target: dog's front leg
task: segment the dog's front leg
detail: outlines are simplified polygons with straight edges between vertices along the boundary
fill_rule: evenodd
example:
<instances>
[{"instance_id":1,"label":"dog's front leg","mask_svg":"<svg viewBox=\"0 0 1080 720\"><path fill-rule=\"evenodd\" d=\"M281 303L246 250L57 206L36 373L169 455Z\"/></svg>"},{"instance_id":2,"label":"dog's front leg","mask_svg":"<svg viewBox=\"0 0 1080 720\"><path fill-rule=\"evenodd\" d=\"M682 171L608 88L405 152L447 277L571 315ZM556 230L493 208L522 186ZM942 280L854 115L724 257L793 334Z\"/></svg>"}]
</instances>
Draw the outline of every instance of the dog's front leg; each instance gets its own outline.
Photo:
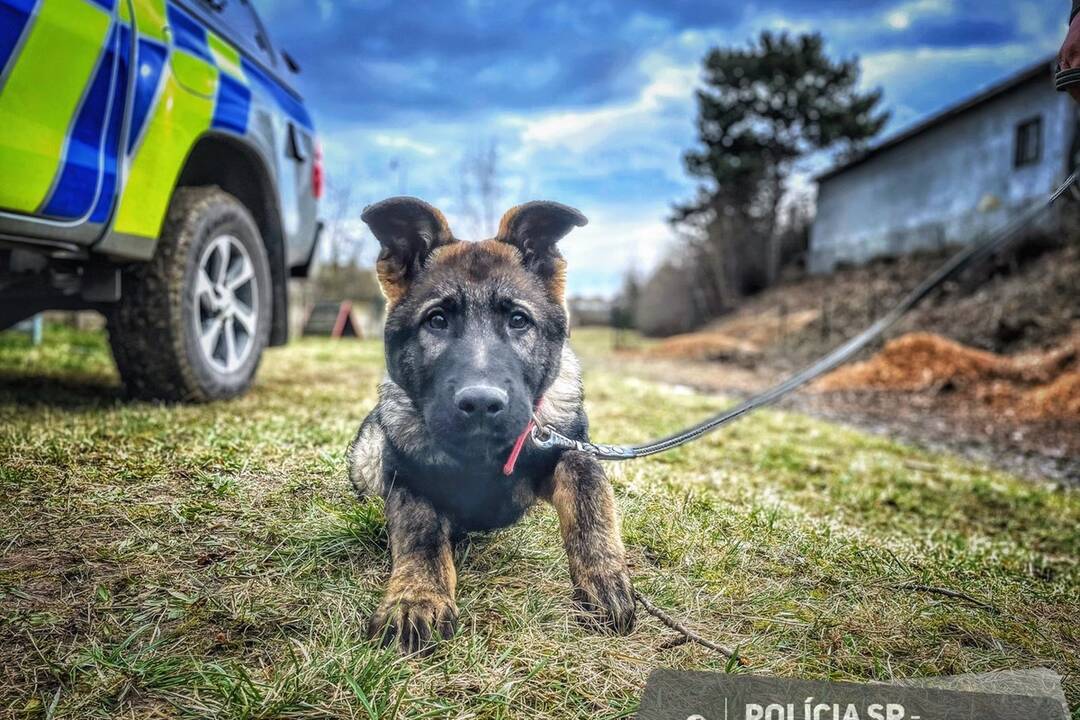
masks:
<instances>
[{"instance_id":1,"label":"dog's front leg","mask_svg":"<svg viewBox=\"0 0 1080 720\"><path fill-rule=\"evenodd\" d=\"M369 635L387 645L398 642L402 651L408 653L429 650L435 633L446 640L456 632L458 614L455 602L456 575L448 520L437 513L430 503L402 488L395 488L387 495L385 507L392 563L391 575L384 598L370 620Z\"/></svg>"},{"instance_id":2,"label":"dog's front leg","mask_svg":"<svg viewBox=\"0 0 1080 720\"><path fill-rule=\"evenodd\" d=\"M563 454L555 470L552 483L551 500L557 511L574 589L574 599L600 626L625 634L632 630L635 618L635 601L626 563L612 488L597 460L581 452L570 451Z\"/></svg>"}]
</instances>

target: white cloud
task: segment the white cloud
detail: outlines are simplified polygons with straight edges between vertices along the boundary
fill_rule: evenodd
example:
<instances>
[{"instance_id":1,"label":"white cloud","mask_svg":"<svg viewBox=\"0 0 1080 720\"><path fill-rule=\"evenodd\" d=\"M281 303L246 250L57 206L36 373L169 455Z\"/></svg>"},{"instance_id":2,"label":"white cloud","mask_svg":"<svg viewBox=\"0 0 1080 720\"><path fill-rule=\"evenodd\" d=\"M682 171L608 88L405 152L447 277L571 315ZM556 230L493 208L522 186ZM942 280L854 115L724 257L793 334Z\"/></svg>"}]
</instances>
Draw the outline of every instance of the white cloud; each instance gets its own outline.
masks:
<instances>
[{"instance_id":1,"label":"white cloud","mask_svg":"<svg viewBox=\"0 0 1080 720\"><path fill-rule=\"evenodd\" d=\"M644 79L636 96L627 101L598 108L544 113L533 116L503 116L502 125L516 134L505 159L507 168L518 177L517 192L548 196L552 187L569 184L590 189L581 197L556 198L581 207L591 219L587 226L574 231L560 246L569 263L568 284L571 294L614 295L629 268L645 274L657 266L675 238L666 221L672 203L690 195L693 186L682 170L681 153L693 144L695 104L693 90L698 83L701 51L698 38L679 37L666 52L657 50L643 57L637 69ZM650 192L648 187L639 188L630 198L603 200L606 185L619 173L632 173L643 179L653 177L663 192Z\"/></svg>"},{"instance_id":2,"label":"white cloud","mask_svg":"<svg viewBox=\"0 0 1080 720\"><path fill-rule=\"evenodd\" d=\"M927 16L948 16L954 11L952 0L914 0L895 7L885 13L884 18L884 23L894 30L905 30L911 26L912 22Z\"/></svg>"},{"instance_id":3,"label":"white cloud","mask_svg":"<svg viewBox=\"0 0 1080 720\"><path fill-rule=\"evenodd\" d=\"M833 16L819 16L812 19L793 19L781 13L770 13L752 17L751 21L743 28L746 34L753 35L763 30L784 31L794 33L821 32L832 46L855 49L863 47L865 39L875 31L890 30L898 32L909 30L913 24L922 19L932 17L946 18L955 14L954 0L908 0L881 11L860 11L856 8L852 8L854 12Z\"/></svg>"},{"instance_id":4,"label":"white cloud","mask_svg":"<svg viewBox=\"0 0 1080 720\"><path fill-rule=\"evenodd\" d=\"M648 80L636 98L629 102L594 109L553 113L533 118L522 118L510 121L522 127L521 136L525 152L544 147L558 147L579 154L587 152L617 136L624 136L627 130L635 130L655 124L655 118L661 111L677 106L692 110L692 90L698 78L698 62L680 65L663 56L651 55L642 60L641 68Z\"/></svg>"},{"instance_id":5,"label":"white cloud","mask_svg":"<svg viewBox=\"0 0 1080 720\"><path fill-rule=\"evenodd\" d=\"M874 52L865 38L876 33L916 28L921 19L955 16L954 0L901 0L885 9L866 9L835 16L792 17L779 13L747 13L745 21L735 26L681 32L658 43L626 75L640 79L633 97L582 109L477 112L464 122L365 123L341 128L326 137L328 160L332 161L331 179L352 182L357 206L400 192L419 195L443 208L454 226L466 227L457 216L457 161L466 149L493 136L499 141L504 207L537 197L559 200L582 208L591 224L572 233L560 246L568 259L571 293L611 295L628 268L651 271L673 245L674 234L665 221L672 203L692 196L694 184L684 173L680 155L694 143L695 90L702 56L709 46L743 44L762 30L823 31L833 56L862 52L863 86L883 86L894 113L891 128L906 124L964 95L965 82L992 81L1055 49L1060 29L1043 5L1030 0L992 9L995 19L1005 18L1019 29L1021 39L1005 45L958 48L921 47ZM408 70L410 83L424 83L425 68L384 63L380 71L398 74ZM524 78L524 82L545 81L552 68L538 65L535 78ZM791 183L797 191L809 191L805 176Z\"/></svg>"},{"instance_id":6,"label":"white cloud","mask_svg":"<svg viewBox=\"0 0 1080 720\"><path fill-rule=\"evenodd\" d=\"M588 226L576 230L560 243L560 249L568 263L568 281L570 294L612 296L617 292L623 278L631 268L640 274L648 273L657 266L674 243L675 235L664 219L668 211L666 200L658 198L656 202L639 206L600 207L591 212Z\"/></svg>"},{"instance_id":7,"label":"white cloud","mask_svg":"<svg viewBox=\"0 0 1080 720\"><path fill-rule=\"evenodd\" d=\"M1052 48L1056 50L1065 36L1066 13L1055 4L1029 2L1018 2L1013 12L1013 19L1019 35L1042 48Z\"/></svg>"},{"instance_id":8,"label":"white cloud","mask_svg":"<svg viewBox=\"0 0 1080 720\"><path fill-rule=\"evenodd\" d=\"M865 86L887 85L895 94L897 83L911 84L911 82L924 83L930 78L939 77L946 72L955 74L959 69L975 66L1006 71L1013 70L1039 58L1039 50L1026 43L1013 43L1004 45L951 48L936 48L924 47L867 54L861 58L862 80ZM987 83L998 79L989 75Z\"/></svg>"},{"instance_id":9,"label":"white cloud","mask_svg":"<svg viewBox=\"0 0 1080 720\"><path fill-rule=\"evenodd\" d=\"M404 150L408 150L429 157L434 156L438 154L438 149L428 144L422 143L403 135L390 135L381 133L373 136L372 140L377 146L387 148Z\"/></svg>"},{"instance_id":10,"label":"white cloud","mask_svg":"<svg viewBox=\"0 0 1080 720\"><path fill-rule=\"evenodd\" d=\"M902 10L898 10L889 13L886 17L886 23L895 30L903 30L908 28L911 23L911 18L908 13Z\"/></svg>"}]
</instances>

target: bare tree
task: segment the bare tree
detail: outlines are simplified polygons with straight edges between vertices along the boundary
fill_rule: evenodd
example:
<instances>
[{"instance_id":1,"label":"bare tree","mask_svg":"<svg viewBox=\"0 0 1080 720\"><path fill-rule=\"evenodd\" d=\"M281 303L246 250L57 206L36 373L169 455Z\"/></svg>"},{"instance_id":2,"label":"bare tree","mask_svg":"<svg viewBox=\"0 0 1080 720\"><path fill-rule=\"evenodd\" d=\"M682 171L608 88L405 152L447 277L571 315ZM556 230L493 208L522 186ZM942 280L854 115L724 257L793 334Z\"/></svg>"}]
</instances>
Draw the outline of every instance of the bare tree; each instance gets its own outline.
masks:
<instances>
[{"instance_id":1,"label":"bare tree","mask_svg":"<svg viewBox=\"0 0 1080 720\"><path fill-rule=\"evenodd\" d=\"M471 236L476 238L493 236L497 230L499 203L502 196L502 190L499 172L499 152L496 138L489 138L485 141L475 145L464 153L458 170L459 186L459 212L466 223Z\"/></svg>"},{"instance_id":2,"label":"bare tree","mask_svg":"<svg viewBox=\"0 0 1080 720\"><path fill-rule=\"evenodd\" d=\"M355 172L342 173L342 180L328 185L324 205L321 259L310 281L303 284L304 303L309 304L317 301L372 300L378 297L373 269L362 267L363 254L368 242L369 232L359 217L363 203L357 201L354 181L356 177Z\"/></svg>"},{"instance_id":3,"label":"bare tree","mask_svg":"<svg viewBox=\"0 0 1080 720\"><path fill-rule=\"evenodd\" d=\"M672 258L660 265L641 286L635 319L638 330L647 336L666 336L690 331L699 325L704 319L699 310L699 300L695 295L700 289L694 281L688 281L695 271L694 264L686 259Z\"/></svg>"},{"instance_id":4,"label":"bare tree","mask_svg":"<svg viewBox=\"0 0 1080 720\"><path fill-rule=\"evenodd\" d=\"M328 249L328 263L336 267L358 260L364 248L366 237L366 231L355 216L356 210L353 200L353 184L346 182L332 184L328 189L326 204L327 208L323 239Z\"/></svg>"}]
</instances>

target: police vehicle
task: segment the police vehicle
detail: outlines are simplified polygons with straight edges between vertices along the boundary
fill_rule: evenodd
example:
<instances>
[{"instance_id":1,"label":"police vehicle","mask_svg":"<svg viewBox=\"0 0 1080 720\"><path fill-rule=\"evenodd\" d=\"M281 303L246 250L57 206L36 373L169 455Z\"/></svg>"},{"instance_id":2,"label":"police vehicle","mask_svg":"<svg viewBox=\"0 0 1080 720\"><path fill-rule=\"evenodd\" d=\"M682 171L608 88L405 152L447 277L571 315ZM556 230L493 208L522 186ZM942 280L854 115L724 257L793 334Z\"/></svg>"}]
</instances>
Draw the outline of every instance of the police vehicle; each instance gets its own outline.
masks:
<instances>
[{"instance_id":1,"label":"police vehicle","mask_svg":"<svg viewBox=\"0 0 1080 720\"><path fill-rule=\"evenodd\" d=\"M311 118L291 79L299 69L291 57L275 48L248 0L0 0L0 330L46 309L97 309L106 316L110 345L125 386L136 397L202 401L235 396L249 387L265 347L287 341L287 278L307 275L318 238L317 205L323 189L323 168Z\"/></svg>"}]
</instances>

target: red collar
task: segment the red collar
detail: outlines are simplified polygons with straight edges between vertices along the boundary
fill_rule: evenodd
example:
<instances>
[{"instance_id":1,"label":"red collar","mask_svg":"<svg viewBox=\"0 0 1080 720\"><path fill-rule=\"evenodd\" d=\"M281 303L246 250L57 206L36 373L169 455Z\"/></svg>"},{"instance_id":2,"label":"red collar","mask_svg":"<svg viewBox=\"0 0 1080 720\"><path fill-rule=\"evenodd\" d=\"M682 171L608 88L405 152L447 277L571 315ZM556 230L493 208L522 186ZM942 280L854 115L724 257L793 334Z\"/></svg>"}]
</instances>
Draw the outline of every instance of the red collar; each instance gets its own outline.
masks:
<instances>
[{"instance_id":1,"label":"red collar","mask_svg":"<svg viewBox=\"0 0 1080 720\"><path fill-rule=\"evenodd\" d=\"M524 430L517 438L506 462L503 467L503 475L508 476L513 474L516 464L523 449L526 440L536 425L535 418L543 399L542 397L537 402L535 406L535 411L529 420Z\"/></svg>"}]
</instances>

